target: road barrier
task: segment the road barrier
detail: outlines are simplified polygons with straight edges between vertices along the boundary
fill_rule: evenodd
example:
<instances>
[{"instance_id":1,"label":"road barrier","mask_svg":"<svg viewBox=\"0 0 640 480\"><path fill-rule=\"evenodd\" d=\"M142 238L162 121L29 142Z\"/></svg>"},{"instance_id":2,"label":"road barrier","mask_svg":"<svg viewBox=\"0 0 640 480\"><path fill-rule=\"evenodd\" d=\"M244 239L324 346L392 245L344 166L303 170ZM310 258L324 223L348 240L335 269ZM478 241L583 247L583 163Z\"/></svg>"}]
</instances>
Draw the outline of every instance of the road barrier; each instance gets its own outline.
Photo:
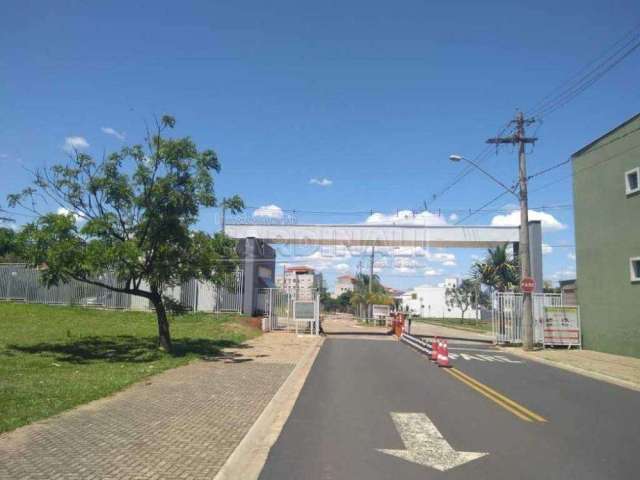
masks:
<instances>
[{"instance_id":1,"label":"road barrier","mask_svg":"<svg viewBox=\"0 0 640 480\"><path fill-rule=\"evenodd\" d=\"M404 331L400 337L400 341L420 352L423 353L436 364L441 367L451 367L450 358L448 352L447 340L442 340L436 337L432 342L425 341L420 338L407 333Z\"/></svg>"},{"instance_id":2,"label":"road barrier","mask_svg":"<svg viewBox=\"0 0 640 480\"><path fill-rule=\"evenodd\" d=\"M440 367L450 367L448 349L448 345L446 340L442 340L440 349L437 354L437 365Z\"/></svg>"}]
</instances>

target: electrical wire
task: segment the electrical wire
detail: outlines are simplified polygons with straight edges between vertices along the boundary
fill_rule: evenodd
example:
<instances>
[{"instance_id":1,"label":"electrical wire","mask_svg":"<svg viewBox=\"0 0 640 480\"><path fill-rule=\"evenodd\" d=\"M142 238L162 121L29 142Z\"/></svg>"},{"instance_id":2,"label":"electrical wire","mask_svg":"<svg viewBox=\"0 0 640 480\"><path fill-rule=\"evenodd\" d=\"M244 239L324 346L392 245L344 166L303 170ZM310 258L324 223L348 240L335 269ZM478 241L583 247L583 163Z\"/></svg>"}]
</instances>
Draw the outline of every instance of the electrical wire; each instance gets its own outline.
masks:
<instances>
[{"instance_id":1,"label":"electrical wire","mask_svg":"<svg viewBox=\"0 0 640 480\"><path fill-rule=\"evenodd\" d=\"M640 47L640 25L637 25L617 41L600 56L593 60L562 84L554 89L541 100L527 115L541 118L549 115L567 104L595 83L634 52ZM626 43L619 47L622 42ZM613 53L609 52L615 49Z\"/></svg>"}]
</instances>

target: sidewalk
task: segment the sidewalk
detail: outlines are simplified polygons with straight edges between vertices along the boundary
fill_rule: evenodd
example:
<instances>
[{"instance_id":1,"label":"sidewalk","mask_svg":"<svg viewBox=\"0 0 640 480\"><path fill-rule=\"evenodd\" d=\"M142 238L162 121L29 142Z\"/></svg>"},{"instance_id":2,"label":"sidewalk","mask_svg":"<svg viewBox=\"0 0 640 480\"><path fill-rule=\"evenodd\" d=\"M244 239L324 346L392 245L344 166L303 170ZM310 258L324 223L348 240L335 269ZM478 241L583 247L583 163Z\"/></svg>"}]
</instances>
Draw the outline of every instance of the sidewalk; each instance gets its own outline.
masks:
<instances>
[{"instance_id":1,"label":"sidewalk","mask_svg":"<svg viewBox=\"0 0 640 480\"><path fill-rule=\"evenodd\" d=\"M264 335L236 349L227 351L225 356L180 367L152 377L110 397L98 400L57 416L0 435L0 479L133 479L212 479L220 469L299 362L322 341L320 337L298 337L291 334L273 333Z\"/></svg>"},{"instance_id":2,"label":"sidewalk","mask_svg":"<svg viewBox=\"0 0 640 480\"><path fill-rule=\"evenodd\" d=\"M414 321L411 325L411 333L415 335L419 335L457 339L461 339L473 341L489 342L493 342L493 337L491 334L487 334L460 329L426 323L424 322Z\"/></svg>"},{"instance_id":3,"label":"sidewalk","mask_svg":"<svg viewBox=\"0 0 640 480\"><path fill-rule=\"evenodd\" d=\"M525 358L550 365L635 390L640 391L640 358L628 357L587 350L548 349L526 352L518 347L501 347L505 352Z\"/></svg>"}]
</instances>

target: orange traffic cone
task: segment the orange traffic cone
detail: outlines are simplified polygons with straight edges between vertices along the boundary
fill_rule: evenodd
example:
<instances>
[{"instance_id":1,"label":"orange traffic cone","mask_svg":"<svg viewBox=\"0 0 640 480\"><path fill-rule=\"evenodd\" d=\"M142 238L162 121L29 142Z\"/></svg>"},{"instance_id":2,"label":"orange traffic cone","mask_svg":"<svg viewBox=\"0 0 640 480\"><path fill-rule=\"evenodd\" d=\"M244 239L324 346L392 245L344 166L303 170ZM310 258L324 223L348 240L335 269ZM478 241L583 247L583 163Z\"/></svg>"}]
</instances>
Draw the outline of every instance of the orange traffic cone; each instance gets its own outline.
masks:
<instances>
[{"instance_id":1,"label":"orange traffic cone","mask_svg":"<svg viewBox=\"0 0 640 480\"><path fill-rule=\"evenodd\" d=\"M435 362L437 361L438 354L440 346L438 338L434 338L433 342L432 340L432 345L431 360Z\"/></svg>"},{"instance_id":2,"label":"orange traffic cone","mask_svg":"<svg viewBox=\"0 0 640 480\"><path fill-rule=\"evenodd\" d=\"M438 354L437 361L438 366L441 367L449 367L451 366L449 362L448 348L447 341L443 340L441 349L440 350Z\"/></svg>"}]
</instances>

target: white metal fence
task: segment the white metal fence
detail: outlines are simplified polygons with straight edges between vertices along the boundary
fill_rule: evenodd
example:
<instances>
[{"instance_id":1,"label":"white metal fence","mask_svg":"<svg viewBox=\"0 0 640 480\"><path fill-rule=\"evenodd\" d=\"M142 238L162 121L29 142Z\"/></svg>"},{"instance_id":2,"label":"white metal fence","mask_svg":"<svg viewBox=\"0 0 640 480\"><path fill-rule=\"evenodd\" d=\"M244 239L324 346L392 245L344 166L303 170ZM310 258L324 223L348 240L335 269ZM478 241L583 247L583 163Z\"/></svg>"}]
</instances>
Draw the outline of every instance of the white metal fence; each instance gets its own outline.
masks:
<instances>
[{"instance_id":1,"label":"white metal fence","mask_svg":"<svg viewBox=\"0 0 640 480\"><path fill-rule=\"evenodd\" d=\"M48 287L42 282L39 270L20 264L0 264L0 300L27 303L91 306L114 309L151 310L152 307L147 299L140 297L114 291L101 287L74 280L54 287ZM170 297L188 311L219 312L241 312L243 289L243 272L239 270L226 276L221 285L195 280L188 281L181 285L165 289L164 294ZM123 286L110 273L99 277L99 281L116 286Z\"/></svg>"},{"instance_id":2,"label":"white metal fence","mask_svg":"<svg viewBox=\"0 0 640 480\"><path fill-rule=\"evenodd\" d=\"M492 326L493 334L497 343L522 343L522 323L523 297L522 293L500 292L494 292L492 300L493 311L492 312ZM562 298L560 294L533 293L532 296L533 307L534 343L543 343L544 335L544 321L545 307L550 306L562 306Z\"/></svg>"},{"instance_id":3,"label":"white metal fence","mask_svg":"<svg viewBox=\"0 0 640 480\"><path fill-rule=\"evenodd\" d=\"M264 316L263 329L268 331L279 330L293 331L300 333L318 334L320 327L320 297L318 292L314 292L303 299L296 298L295 293L276 288L266 288L258 290L258 309Z\"/></svg>"}]
</instances>

